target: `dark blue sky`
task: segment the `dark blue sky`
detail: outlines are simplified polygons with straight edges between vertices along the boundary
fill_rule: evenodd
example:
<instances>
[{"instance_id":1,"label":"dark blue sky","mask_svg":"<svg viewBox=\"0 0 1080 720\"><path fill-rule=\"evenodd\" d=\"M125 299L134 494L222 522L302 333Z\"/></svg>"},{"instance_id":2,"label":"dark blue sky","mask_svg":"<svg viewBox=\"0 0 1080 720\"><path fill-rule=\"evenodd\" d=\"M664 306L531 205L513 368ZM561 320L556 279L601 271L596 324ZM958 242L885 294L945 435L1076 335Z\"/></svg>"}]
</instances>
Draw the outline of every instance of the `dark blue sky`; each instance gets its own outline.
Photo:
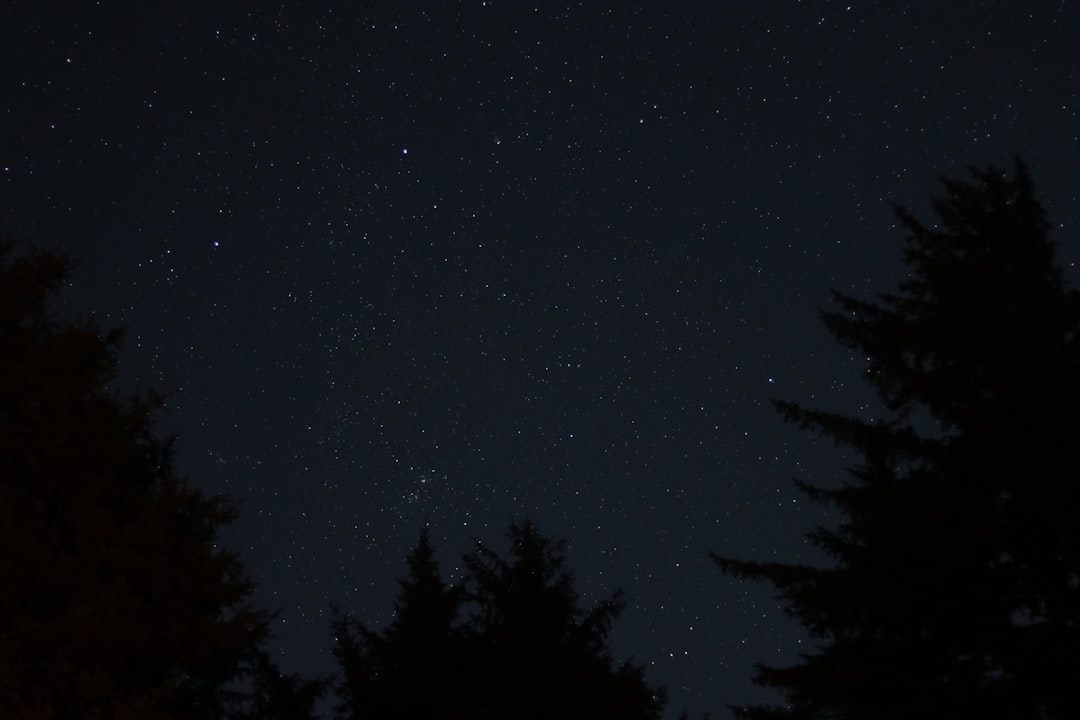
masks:
<instances>
[{"instance_id":1,"label":"dark blue sky","mask_svg":"<svg viewBox=\"0 0 1080 720\"><path fill-rule=\"evenodd\" d=\"M10 3L0 16L0 224L5 234L67 248L82 261L65 296L71 308L129 328L119 386L176 390L161 429L179 432L178 464L204 488L243 498L242 516L223 540L242 552L264 606L280 609L275 642L286 670L308 673L332 670L327 607L332 602L375 627L387 621L404 554L426 522L451 574L472 536L496 543L511 518L531 517L545 533L569 539L569 562L587 599L624 587L629 605L613 634L616 650L649 665L649 680L669 685L672 708L726 717L726 705L764 698L749 682L752 662L782 662L808 643L777 609L767 588L729 580L708 563L709 549L735 557L813 561L800 536L824 516L798 497L791 478L836 483L846 459L830 445L783 425L767 402L774 396L847 412L873 412L859 380L862 364L832 343L817 319L831 287L866 296L891 289L900 275L900 235L888 205L895 199L924 216L938 175L1023 156L1042 194L1071 277L1076 278L1080 141L1080 6L1066 2L586 2L132 3Z\"/></svg>"}]
</instances>

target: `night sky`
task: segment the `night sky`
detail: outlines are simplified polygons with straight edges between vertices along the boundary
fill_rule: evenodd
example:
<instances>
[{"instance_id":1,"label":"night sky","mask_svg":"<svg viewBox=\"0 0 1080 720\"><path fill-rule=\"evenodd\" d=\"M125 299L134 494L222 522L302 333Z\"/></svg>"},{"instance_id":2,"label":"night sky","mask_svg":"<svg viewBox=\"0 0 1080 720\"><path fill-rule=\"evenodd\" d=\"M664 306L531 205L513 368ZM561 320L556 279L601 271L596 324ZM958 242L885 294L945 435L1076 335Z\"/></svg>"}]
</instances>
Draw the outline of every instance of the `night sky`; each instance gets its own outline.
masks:
<instances>
[{"instance_id":1,"label":"night sky","mask_svg":"<svg viewBox=\"0 0 1080 720\"><path fill-rule=\"evenodd\" d=\"M859 359L835 345L818 320L832 287L864 297L892 289L903 272L893 199L925 218L938 175L1023 156L1041 192L1071 277L1080 254L1080 3L1063 1L789 2L519 2L512 0L381 2L16 2L0 11L0 232L69 250L81 262L63 296L65 312L93 313L102 325L128 327L117 390L149 386L173 393L158 428L179 434L177 467L209 492L227 491L242 500L241 516L221 540L241 552L264 607L280 610L272 645L285 670L307 674L331 672L329 603L378 628L388 622L404 555L426 522L451 578L474 537L499 545L509 520L530 517L548 535L569 539L569 563L586 602L624 587L629 606L614 628L613 648L649 666L648 680L670 687L669 709L727 717L726 705L769 698L749 682L752 662L783 662L811 644L777 607L768 588L728 579L708 561L708 550L743 558L816 562L801 534L827 517L799 497L791 479L836 483L851 457L779 420L768 399L790 399L847 413L874 413Z\"/></svg>"}]
</instances>

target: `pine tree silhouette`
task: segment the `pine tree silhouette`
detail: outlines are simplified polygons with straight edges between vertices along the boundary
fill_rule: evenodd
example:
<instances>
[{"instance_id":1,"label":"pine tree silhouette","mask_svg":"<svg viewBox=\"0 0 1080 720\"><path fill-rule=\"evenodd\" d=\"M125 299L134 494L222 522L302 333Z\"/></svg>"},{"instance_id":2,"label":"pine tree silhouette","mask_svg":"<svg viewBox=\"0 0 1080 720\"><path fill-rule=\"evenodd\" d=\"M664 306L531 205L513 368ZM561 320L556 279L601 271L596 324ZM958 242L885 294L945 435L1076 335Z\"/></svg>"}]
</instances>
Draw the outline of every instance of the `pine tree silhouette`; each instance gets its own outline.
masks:
<instances>
[{"instance_id":1,"label":"pine tree silhouette","mask_svg":"<svg viewBox=\"0 0 1080 720\"><path fill-rule=\"evenodd\" d=\"M1080 717L1075 682L1080 676L1080 492L1075 467L1075 443L1080 434L1080 294L1066 287L1030 176L1018 159L1011 179L993 168L971 169L972 182L944 179L945 194L933 201L938 223L926 226L901 207L895 212L908 233L904 256L910 272L898 291L869 302L834 292L838 309L823 314L828 331L841 343L868 358L867 377L889 412L886 417L868 421L778 401L777 406L787 421L824 434L854 449L862 459L840 487L799 486L811 499L835 507L843 518L837 528L819 528L808 537L834 561L827 568L713 558L728 573L773 584L786 611L808 629L818 646L793 667L757 666L756 681L786 694L784 707L741 707L736 713L745 718L926 718L993 717L1062 719Z\"/></svg>"},{"instance_id":2,"label":"pine tree silhouette","mask_svg":"<svg viewBox=\"0 0 1080 720\"><path fill-rule=\"evenodd\" d=\"M510 553L506 559L481 542L465 557L466 577L462 585L449 587L442 582L426 531L408 558L409 573L402 579L394 621L381 633L340 615L335 623L335 652L341 672L338 715L342 720L401 717L486 718L537 718L569 720L580 718L660 718L664 692L646 685L642 668L629 662L616 665L609 654L608 635L621 607L620 593L588 610L581 608L565 558L565 542L548 540L529 522L509 526Z\"/></svg>"},{"instance_id":3,"label":"pine tree silhouette","mask_svg":"<svg viewBox=\"0 0 1080 720\"><path fill-rule=\"evenodd\" d=\"M337 612L334 623L335 642L334 653L341 670L341 681L338 686L338 717L345 719L427 717L464 718L467 709L464 699L463 643L458 618L463 591L443 582L427 528L421 531L417 545L406 558L408 572L400 581L393 622L384 631L378 632Z\"/></svg>"},{"instance_id":4,"label":"pine tree silhouette","mask_svg":"<svg viewBox=\"0 0 1080 720\"><path fill-rule=\"evenodd\" d=\"M119 332L102 335L91 321L61 322L51 314L49 304L73 264L61 253L37 249L18 252L12 243L0 243L0 548L0 716L8 720L40 720L50 718L179 719L217 717L225 710L224 687L239 676L245 653L265 638L268 616L250 606L252 587L237 556L216 546L217 531L232 520L236 509L226 497L206 497L172 470L170 441L155 437L151 420L163 402L152 391L119 399L106 391L115 371Z\"/></svg>"}]
</instances>

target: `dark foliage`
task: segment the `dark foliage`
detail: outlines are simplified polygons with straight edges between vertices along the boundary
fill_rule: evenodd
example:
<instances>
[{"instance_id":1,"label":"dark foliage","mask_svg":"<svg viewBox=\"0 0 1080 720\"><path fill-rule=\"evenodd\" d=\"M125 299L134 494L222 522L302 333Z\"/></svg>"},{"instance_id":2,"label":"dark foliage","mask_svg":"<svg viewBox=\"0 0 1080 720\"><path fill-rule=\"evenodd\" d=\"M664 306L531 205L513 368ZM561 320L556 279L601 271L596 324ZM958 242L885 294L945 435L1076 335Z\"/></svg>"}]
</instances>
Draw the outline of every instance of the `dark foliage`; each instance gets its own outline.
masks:
<instances>
[{"instance_id":1,"label":"dark foliage","mask_svg":"<svg viewBox=\"0 0 1080 720\"><path fill-rule=\"evenodd\" d=\"M49 300L61 287L72 263L58 252L0 246L0 548L0 717L10 720L60 718L147 719L216 717L225 710L224 687L238 677L245 653L265 636L267 616L249 606L252 589L236 556L216 546L217 531L234 518L234 506L224 497L206 497L172 471L170 443L154 436L151 420L163 403L150 391L119 400L106 391L116 364L117 332L103 336L92 322L62 322L49 314Z\"/></svg>"},{"instance_id":2,"label":"dark foliage","mask_svg":"<svg viewBox=\"0 0 1080 720\"><path fill-rule=\"evenodd\" d=\"M458 617L462 594L461 588L448 586L442 580L428 533L424 529L417 545L407 557L408 574L399 581L400 587L393 623L381 633L336 612L334 653L340 669L338 716L352 720L363 718L463 717L467 707L464 698L465 673L461 666L463 652Z\"/></svg>"},{"instance_id":3,"label":"dark foliage","mask_svg":"<svg viewBox=\"0 0 1080 720\"><path fill-rule=\"evenodd\" d=\"M781 402L776 405L787 421L821 432L854 449L862 459L840 487L799 486L811 499L834 506L843 520L836 529L818 528L809 538L834 561L824 568L741 561L713 556L725 572L774 584L785 610L817 638L818 648L792 667L757 666L756 681L786 694L785 707L739 707L738 715L749 718L927 718L990 717L1066 719L1080 717L1075 684L1080 675L1080 505L1075 449L1080 430L1080 294L1068 288L1054 262L1055 249L1026 168L1018 161L1011 179L993 168L971 170L972 182L944 179L945 195L933 201L938 223L926 226L901 207L895 212L908 232L905 257L910 273L897 291L870 302L835 293L838 309L824 314L825 324L839 342L868 358L867 376L889 412L878 420L848 417Z\"/></svg>"},{"instance_id":4,"label":"dark foliage","mask_svg":"<svg viewBox=\"0 0 1080 720\"><path fill-rule=\"evenodd\" d=\"M481 543L464 558L467 576L463 585L448 587L442 582L426 531L408 559L410 573L402 581L394 622L381 634L343 617L336 622L336 653L342 672L339 717L351 720L362 718L436 717L449 718L659 718L663 705L663 692L646 685L642 668L629 662L614 664L607 646L610 629L622 606L619 594L589 610L581 609L565 559L565 543L548 540L529 522L509 526L510 554L505 559Z\"/></svg>"},{"instance_id":5,"label":"dark foliage","mask_svg":"<svg viewBox=\"0 0 1080 720\"><path fill-rule=\"evenodd\" d=\"M255 649L247 658L244 665L244 678L249 688L237 692L226 716L230 720L315 720L319 717L315 708L316 704L325 694L328 684L325 679L306 679L294 674L284 673L268 656L263 649Z\"/></svg>"}]
</instances>

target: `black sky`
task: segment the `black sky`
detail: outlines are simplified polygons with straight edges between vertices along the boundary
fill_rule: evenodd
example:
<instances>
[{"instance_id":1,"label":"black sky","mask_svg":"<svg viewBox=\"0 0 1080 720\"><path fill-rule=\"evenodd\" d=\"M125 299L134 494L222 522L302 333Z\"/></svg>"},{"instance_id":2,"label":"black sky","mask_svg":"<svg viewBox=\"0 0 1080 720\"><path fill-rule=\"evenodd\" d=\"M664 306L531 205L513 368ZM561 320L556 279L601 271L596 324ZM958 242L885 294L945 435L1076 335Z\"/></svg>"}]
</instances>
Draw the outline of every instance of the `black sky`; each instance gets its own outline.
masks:
<instances>
[{"instance_id":1,"label":"black sky","mask_svg":"<svg viewBox=\"0 0 1080 720\"><path fill-rule=\"evenodd\" d=\"M735 557L813 561L800 536L823 516L796 495L791 479L836 482L846 460L837 450L782 424L767 400L779 396L846 412L871 412L856 359L834 345L816 318L830 287L865 296L890 289L902 272L892 199L924 214L938 174L957 174L967 163L1009 165L1013 152L1026 159L1055 225L1063 262L1076 278L1080 141L1080 4L1067 2L632 2L530 3L505 0L329 3L9 2L0 16L0 228L7 235L65 247L82 261L64 298L72 309L130 328L118 387L175 390L162 430L179 432L178 465L208 491L227 491L243 499L242 516L224 540L242 552L264 605L281 610L275 644L286 670L329 672L329 602L375 626L386 623L404 555L426 522L451 574L472 536L496 542L511 518L531 517L548 534L566 537L580 590L592 599L624 586L630 606L615 628L615 648L650 665L650 680L669 685L672 707L726 716L725 705L765 697L748 683L753 661L781 662L809 644L761 588L728 580L706 561L710 548Z\"/></svg>"}]
</instances>

